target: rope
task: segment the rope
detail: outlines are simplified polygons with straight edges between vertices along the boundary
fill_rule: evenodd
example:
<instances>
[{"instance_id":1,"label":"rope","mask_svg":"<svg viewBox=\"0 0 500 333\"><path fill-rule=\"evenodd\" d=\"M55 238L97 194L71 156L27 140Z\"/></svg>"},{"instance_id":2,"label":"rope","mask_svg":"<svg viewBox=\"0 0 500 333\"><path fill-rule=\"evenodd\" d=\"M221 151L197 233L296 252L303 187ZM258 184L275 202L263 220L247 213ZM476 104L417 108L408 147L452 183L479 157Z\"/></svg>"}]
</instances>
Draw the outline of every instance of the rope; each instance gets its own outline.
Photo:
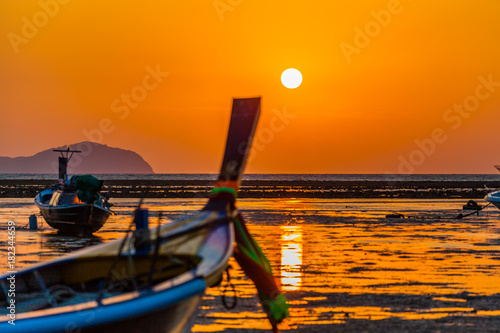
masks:
<instances>
[{"instance_id":1,"label":"rope","mask_svg":"<svg viewBox=\"0 0 500 333\"><path fill-rule=\"evenodd\" d=\"M234 309L237 305L237 294L236 289L234 285L231 281L229 270L229 269L233 268L229 265L228 265L225 271L226 273L226 282L224 288L222 292L222 302L225 308L228 309ZM229 290L230 287L231 289L234 294L233 298L233 302L229 305L228 302L226 298L227 293Z\"/></svg>"},{"instance_id":2,"label":"rope","mask_svg":"<svg viewBox=\"0 0 500 333\"><path fill-rule=\"evenodd\" d=\"M467 217L474 214L479 214L479 210L480 211L484 209L490 205L492 204L490 203L488 203L488 204L484 206L480 206L480 208L468 214L462 215L464 214L458 214L456 218L454 219L460 219L464 217Z\"/></svg>"}]
</instances>

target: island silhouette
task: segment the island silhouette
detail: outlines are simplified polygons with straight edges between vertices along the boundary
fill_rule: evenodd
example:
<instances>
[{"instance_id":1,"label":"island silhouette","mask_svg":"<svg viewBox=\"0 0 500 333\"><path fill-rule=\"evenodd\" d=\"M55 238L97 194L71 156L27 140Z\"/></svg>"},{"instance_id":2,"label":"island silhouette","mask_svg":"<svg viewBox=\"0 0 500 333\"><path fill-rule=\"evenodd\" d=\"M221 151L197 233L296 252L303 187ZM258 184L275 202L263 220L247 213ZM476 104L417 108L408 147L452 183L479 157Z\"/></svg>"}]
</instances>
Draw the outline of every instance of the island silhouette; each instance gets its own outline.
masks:
<instances>
[{"instance_id":1,"label":"island silhouette","mask_svg":"<svg viewBox=\"0 0 500 333\"><path fill-rule=\"evenodd\" d=\"M152 167L138 154L130 150L112 147L99 143L87 141L81 142L69 145L71 150L81 150L82 152L73 156L68 165L68 174L82 174L86 173L103 174L116 173L127 174L150 174L154 173ZM59 153L53 152L54 149L67 149L67 145L48 149L27 157L0 157L0 173L58 173L58 161Z\"/></svg>"}]
</instances>

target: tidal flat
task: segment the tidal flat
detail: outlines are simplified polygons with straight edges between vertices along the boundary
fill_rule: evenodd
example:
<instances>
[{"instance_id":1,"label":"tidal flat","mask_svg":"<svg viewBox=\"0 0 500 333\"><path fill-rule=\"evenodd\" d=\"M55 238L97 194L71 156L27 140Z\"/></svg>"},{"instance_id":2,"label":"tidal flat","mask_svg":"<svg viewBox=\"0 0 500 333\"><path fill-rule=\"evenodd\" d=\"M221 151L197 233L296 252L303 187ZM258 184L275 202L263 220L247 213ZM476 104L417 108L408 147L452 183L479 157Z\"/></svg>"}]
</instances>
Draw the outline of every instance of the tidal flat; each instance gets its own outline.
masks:
<instances>
[{"instance_id":1,"label":"tidal flat","mask_svg":"<svg viewBox=\"0 0 500 333\"><path fill-rule=\"evenodd\" d=\"M500 330L500 211L491 206L480 212L461 219L456 219L466 201L462 199L335 199L301 198L275 199L240 199L238 204L251 232L266 254L290 303L290 318L280 325L281 331L300 332L345 332L366 331L370 332L435 331L494 332ZM14 221L16 225L16 268L54 258L87 246L120 238L128 227L138 199L113 199L115 215L92 237L83 238L59 235L38 217L41 230L27 231L28 217L38 211L29 198L1 198L0 203L0 272L7 272L7 222ZM243 273L235 261L231 259L230 280L236 289L237 306L229 310L222 305L223 293L231 301L234 294L224 280L219 287L208 289L193 327L193 332L252 332L269 331L270 327L260 306L252 283ZM207 199L179 199L154 198L145 200L143 205L150 210L150 224L153 228L159 222L166 223L202 208ZM388 214L402 213L406 218L386 218ZM161 222L157 218L159 210L163 212Z\"/></svg>"}]
</instances>

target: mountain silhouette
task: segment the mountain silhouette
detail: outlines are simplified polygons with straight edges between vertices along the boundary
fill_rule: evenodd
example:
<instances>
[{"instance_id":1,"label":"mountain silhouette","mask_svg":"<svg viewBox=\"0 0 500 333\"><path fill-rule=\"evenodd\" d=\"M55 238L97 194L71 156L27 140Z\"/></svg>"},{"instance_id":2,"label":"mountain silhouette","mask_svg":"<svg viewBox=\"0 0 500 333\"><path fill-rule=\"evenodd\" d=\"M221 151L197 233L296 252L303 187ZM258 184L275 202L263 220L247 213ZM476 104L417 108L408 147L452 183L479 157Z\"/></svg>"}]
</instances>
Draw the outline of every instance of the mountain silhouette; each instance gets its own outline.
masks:
<instances>
[{"instance_id":1,"label":"mountain silhouette","mask_svg":"<svg viewBox=\"0 0 500 333\"><path fill-rule=\"evenodd\" d=\"M154 173L152 167L138 154L132 151L118 148L109 147L95 142L85 141L70 145L70 150L81 150L83 153L75 153L68 164L68 174L85 174L89 173L100 174L106 173L149 174ZM58 173L58 158L60 153L51 151L54 149L66 149L67 145L48 149L28 157L0 157L0 173Z\"/></svg>"}]
</instances>

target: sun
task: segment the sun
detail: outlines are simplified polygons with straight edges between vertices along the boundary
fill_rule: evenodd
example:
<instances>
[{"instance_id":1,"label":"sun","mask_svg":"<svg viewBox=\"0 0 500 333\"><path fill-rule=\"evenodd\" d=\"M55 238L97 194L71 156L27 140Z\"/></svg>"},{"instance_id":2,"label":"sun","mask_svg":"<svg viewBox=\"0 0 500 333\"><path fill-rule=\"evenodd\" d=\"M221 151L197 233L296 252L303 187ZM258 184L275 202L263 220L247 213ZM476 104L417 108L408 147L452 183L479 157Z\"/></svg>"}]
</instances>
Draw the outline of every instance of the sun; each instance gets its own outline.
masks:
<instances>
[{"instance_id":1,"label":"sun","mask_svg":"<svg viewBox=\"0 0 500 333\"><path fill-rule=\"evenodd\" d=\"M281 81L282 83L285 87L290 89L294 89L300 86L302 82L302 75L299 70L292 68L291 68L284 70L281 76Z\"/></svg>"}]
</instances>

